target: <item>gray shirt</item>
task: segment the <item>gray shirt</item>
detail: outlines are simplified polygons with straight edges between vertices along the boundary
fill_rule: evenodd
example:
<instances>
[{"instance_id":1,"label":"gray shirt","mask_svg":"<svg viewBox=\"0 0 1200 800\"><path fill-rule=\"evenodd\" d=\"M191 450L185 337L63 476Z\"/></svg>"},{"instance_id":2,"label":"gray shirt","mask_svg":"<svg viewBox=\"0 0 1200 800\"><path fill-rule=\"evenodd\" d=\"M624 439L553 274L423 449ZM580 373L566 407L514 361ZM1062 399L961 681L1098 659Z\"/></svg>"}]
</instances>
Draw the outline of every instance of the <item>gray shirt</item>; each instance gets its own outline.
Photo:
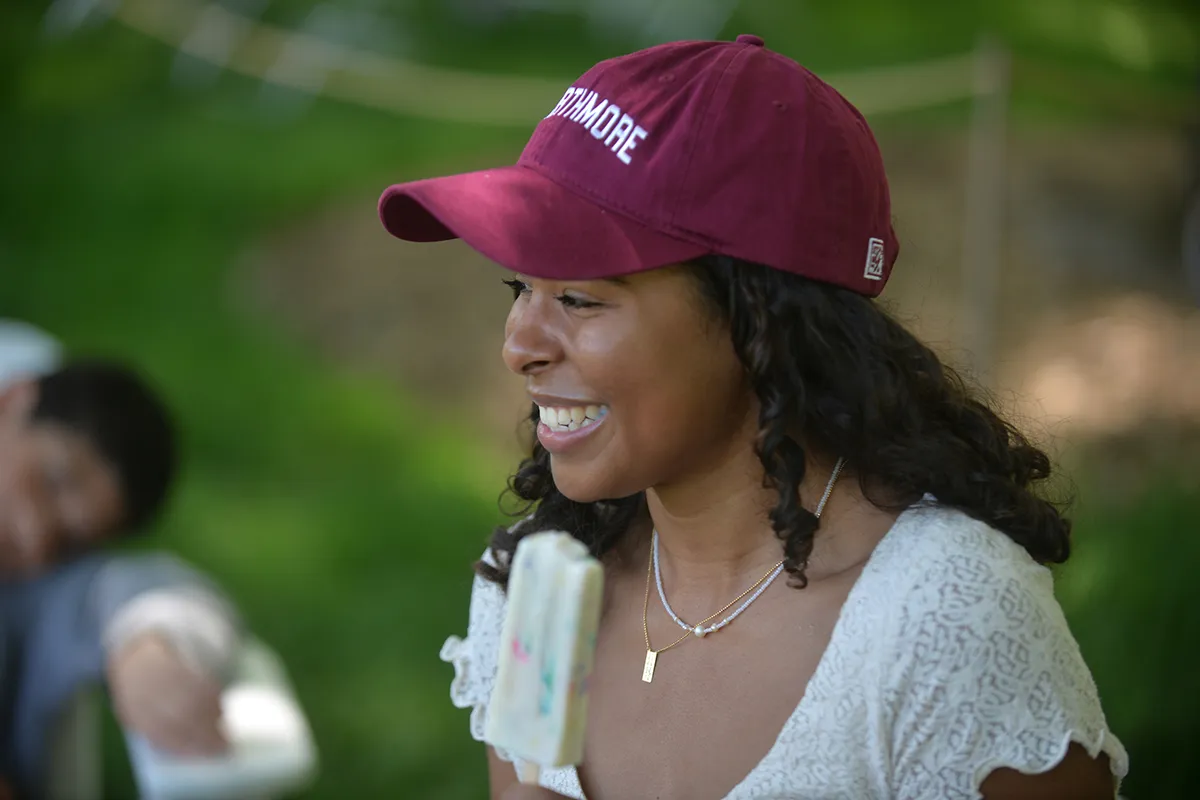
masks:
<instances>
[{"instance_id":1,"label":"gray shirt","mask_svg":"<svg viewBox=\"0 0 1200 800\"><path fill-rule=\"evenodd\" d=\"M30 580L0 584L0 768L23 791L37 797L46 777L48 747L55 723L79 689L102 682L107 655L115 645L111 636L115 625L129 625L124 638L159 627L171 642L188 641L193 651L206 653L195 662L199 668L225 670L232 660L237 624L235 613L211 581L175 557L162 553L128 554L95 554L69 562ZM141 600L177 596L200 611L195 619L143 617L143 622L130 620L126 612ZM210 641L212 620L229 633L230 641Z\"/></svg>"}]
</instances>

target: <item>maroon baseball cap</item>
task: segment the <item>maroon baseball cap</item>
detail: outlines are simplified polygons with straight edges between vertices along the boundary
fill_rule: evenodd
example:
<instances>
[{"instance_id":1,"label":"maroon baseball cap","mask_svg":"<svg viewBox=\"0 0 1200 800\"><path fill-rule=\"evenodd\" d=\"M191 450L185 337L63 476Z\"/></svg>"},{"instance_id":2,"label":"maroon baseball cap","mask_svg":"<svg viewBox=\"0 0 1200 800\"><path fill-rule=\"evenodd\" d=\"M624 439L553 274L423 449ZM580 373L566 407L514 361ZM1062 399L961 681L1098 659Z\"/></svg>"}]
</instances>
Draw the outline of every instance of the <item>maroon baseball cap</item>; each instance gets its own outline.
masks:
<instances>
[{"instance_id":1,"label":"maroon baseball cap","mask_svg":"<svg viewBox=\"0 0 1200 800\"><path fill-rule=\"evenodd\" d=\"M401 184L386 189L378 208L385 228L400 239L424 242L459 238L495 262L529 276L559 280L604 279L684 262L708 254L724 254L875 296L884 288L899 248L891 223L888 185L879 149L862 115L836 91L796 62L765 48L761 37L741 34L735 42L698 41L672 42L601 62L586 72L537 126L516 165Z\"/></svg>"}]
</instances>

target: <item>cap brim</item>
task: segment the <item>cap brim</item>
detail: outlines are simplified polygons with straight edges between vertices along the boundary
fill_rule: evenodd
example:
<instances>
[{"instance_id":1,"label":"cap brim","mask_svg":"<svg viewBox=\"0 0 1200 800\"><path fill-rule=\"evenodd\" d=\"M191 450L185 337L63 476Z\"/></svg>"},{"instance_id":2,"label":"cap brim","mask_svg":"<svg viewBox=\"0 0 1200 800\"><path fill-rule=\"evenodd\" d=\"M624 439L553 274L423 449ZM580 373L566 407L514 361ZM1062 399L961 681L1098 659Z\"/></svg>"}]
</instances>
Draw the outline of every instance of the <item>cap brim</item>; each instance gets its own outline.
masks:
<instances>
[{"instance_id":1,"label":"cap brim","mask_svg":"<svg viewBox=\"0 0 1200 800\"><path fill-rule=\"evenodd\" d=\"M384 192L379 202L379 215L386 229L398 238L419 243L459 238L494 262L531 277L565 280L585 280L615 277L687 261L711 252L710 248L661 233L630 218L604 209L526 165L518 165L394 185Z\"/></svg>"}]
</instances>

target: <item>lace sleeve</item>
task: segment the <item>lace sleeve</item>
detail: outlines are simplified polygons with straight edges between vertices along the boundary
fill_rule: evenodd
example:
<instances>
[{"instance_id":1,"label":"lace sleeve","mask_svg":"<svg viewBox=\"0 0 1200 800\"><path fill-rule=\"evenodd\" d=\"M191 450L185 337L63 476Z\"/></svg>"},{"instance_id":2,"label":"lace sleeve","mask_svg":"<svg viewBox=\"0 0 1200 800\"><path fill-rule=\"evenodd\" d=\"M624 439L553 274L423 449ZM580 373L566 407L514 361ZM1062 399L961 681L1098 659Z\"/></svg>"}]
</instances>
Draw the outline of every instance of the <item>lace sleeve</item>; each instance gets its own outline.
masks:
<instances>
[{"instance_id":1,"label":"lace sleeve","mask_svg":"<svg viewBox=\"0 0 1200 800\"><path fill-rule=\"evenodd\" d=\"M1093 680L1054 596L1050 572L1032 561L1015 543L989 529L962 532L943 554L929 562L903 601L895 670L888 689L895 699L892 743L893 787L896 798L980 798L979 785L996 768L1009 767L1031 775L1047 771L1061 762L1071 742L1080 744L1094 757L1104 751L1118 780L1128 772L1128 758L1122 745L1108 729Z\"/></svg>"},{"instance_id":2,"label":"lace sleeve","mask_svg":"<svg viewBox=\"0 0 1200 800\"><path fill-rule=\"evenodd\" d=\"M447 639L440 654L442 660L453 665L455 674L450 687L450 695L455 707L471 709L469 725L472 737L483 743L487 711L498 663L499 639L505 611L505 595L498 585L477 576L472 587L467 635L464 639L454 635ZM496 751L504 760L511 760L507 753Z\"/></svg>"}]
</instances>

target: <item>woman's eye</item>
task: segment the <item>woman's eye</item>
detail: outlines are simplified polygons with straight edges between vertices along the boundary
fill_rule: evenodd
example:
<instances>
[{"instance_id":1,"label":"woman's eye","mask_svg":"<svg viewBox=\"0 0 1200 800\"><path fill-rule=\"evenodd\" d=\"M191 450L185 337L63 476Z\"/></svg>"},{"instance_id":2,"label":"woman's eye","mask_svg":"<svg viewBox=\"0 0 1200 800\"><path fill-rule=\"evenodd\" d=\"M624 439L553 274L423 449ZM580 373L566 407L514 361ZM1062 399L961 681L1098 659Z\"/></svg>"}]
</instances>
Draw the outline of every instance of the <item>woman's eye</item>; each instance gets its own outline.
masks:
<instances>
[{"instance_id":1,"label":"woman's eye","mask_svg":"<svg viewBox=\"0 0 1200 800\"><path fill-rule=\"evenodd\" d=\"M516 278L503 280L503 283L511 289L513 293L513 297L514 303L520 296L520 295L528 292L531 288L526 283L517 279Z\"/></svg>"},{"instance_id":2,"label":"woman's eye","mask_svg":"<svg viewBox=\"0 0 1200 800\"><path fill-rule=\"evenodd\" d=\"M567 293L563 293L554 297L565 307L571 309L584 309L598 307L601 303L584 299ZM532 290L529 284L516 278L502 280L504 284L512 290L514 302L523 295L529 294Z\"/></svg>"},{"instance_id":3,"label":"woman's eye","mask_svg":"<svg viewBox=\"0 0 1200 800\"><path fill-rule=\"evenodd\" d=\"M567 294L561 294L555 298L566 307L569 308L583 309L596 307L602 304L595 302L586 300Z\"/></svg>"}]
</instances>

